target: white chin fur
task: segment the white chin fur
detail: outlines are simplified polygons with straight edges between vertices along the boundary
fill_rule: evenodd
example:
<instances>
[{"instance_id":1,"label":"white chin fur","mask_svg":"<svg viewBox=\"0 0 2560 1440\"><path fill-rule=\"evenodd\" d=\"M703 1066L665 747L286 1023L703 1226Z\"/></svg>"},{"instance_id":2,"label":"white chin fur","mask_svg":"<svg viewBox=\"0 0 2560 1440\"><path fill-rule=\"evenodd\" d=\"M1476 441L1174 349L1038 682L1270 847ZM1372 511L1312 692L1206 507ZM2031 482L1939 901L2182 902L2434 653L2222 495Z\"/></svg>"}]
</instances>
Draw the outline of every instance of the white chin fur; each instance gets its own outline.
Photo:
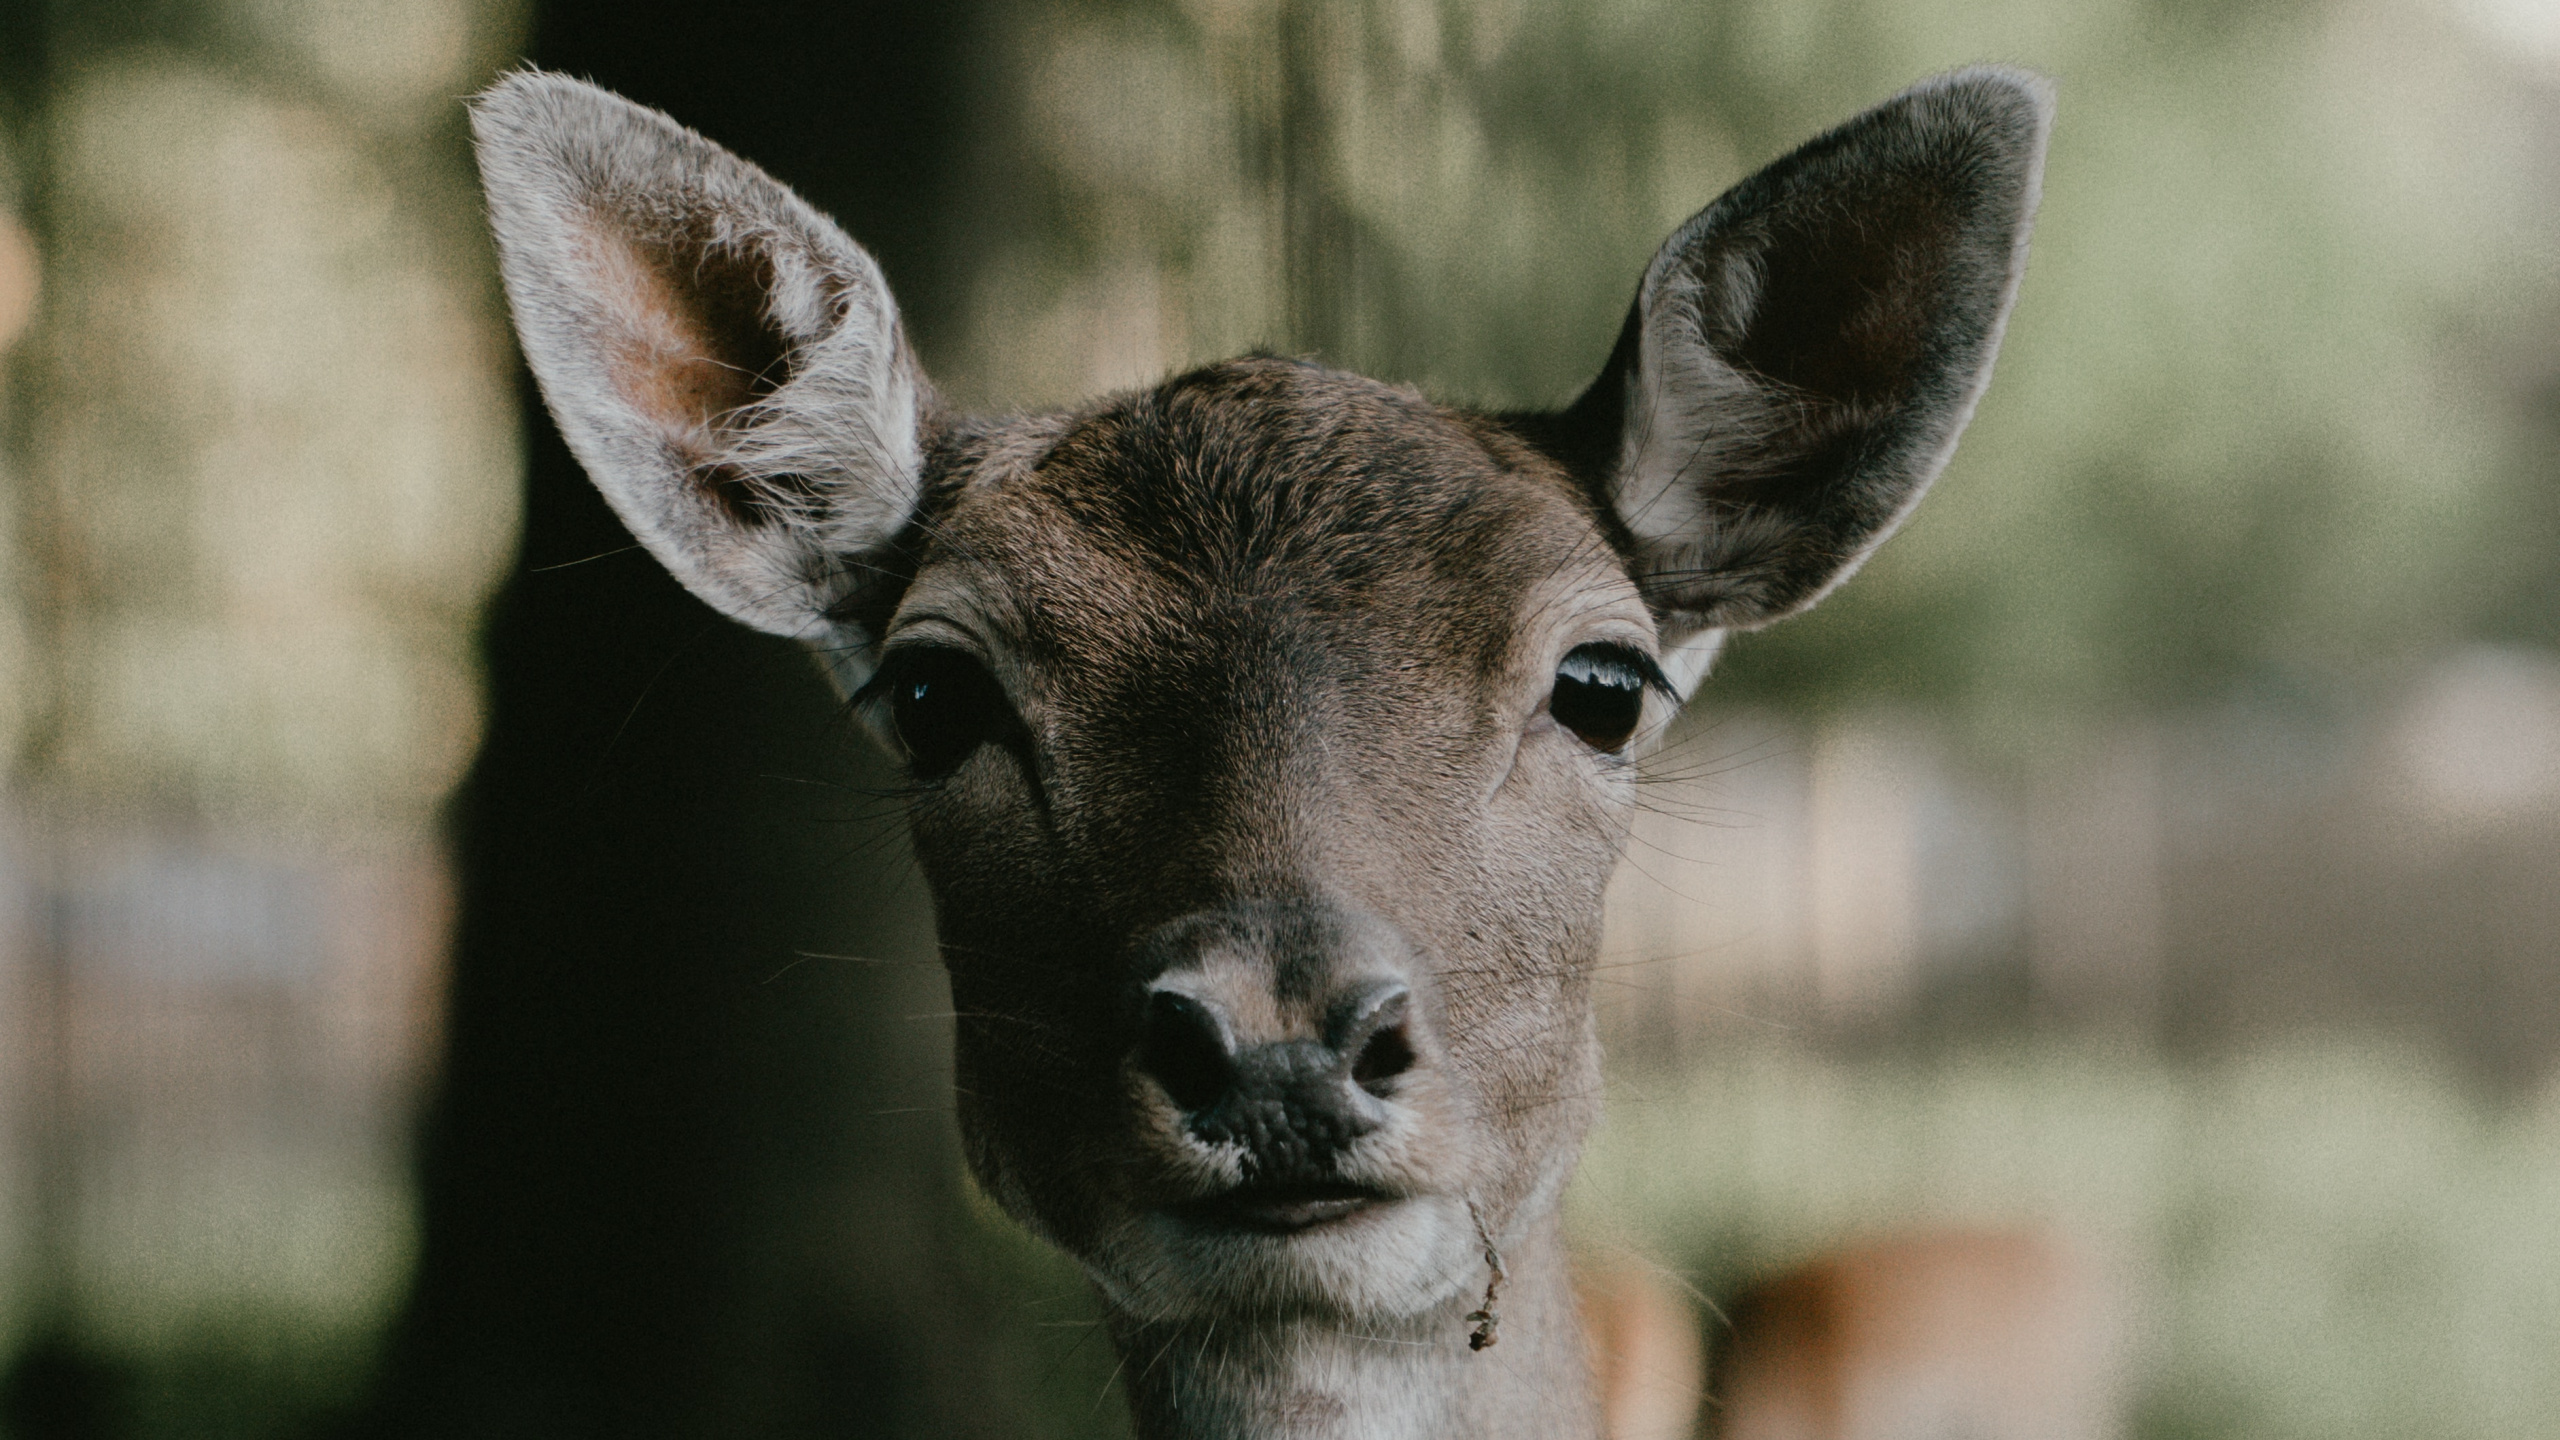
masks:
<instances>
[{"instance_id":1,"label":"white chin fur","mask_svg":"<svg viewBox=\"0 0 2560 1440\"><path fill-rule=\"evenodd\" d=\"M1141 1319L1158 1322L1237 1316L1317 1315L1349 1323L1415 1316L1480 1283L1481 1247L1463 1201L1446 1195L1404 1200L1296 1234L1276 1235L1205 1228L1160 1211L1137 1215L1106 1237L1085 1265L1112 1304Z\"/></svg>"}]
</instances>

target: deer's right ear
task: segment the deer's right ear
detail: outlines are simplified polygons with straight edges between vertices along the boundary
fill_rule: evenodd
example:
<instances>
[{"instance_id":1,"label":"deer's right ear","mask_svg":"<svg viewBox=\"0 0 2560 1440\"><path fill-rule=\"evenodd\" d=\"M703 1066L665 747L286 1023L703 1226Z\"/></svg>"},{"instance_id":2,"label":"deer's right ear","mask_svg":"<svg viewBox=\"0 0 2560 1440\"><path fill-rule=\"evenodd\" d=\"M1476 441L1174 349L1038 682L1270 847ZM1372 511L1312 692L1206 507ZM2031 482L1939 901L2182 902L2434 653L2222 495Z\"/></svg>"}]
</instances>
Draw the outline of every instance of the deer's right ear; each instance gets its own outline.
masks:
<instances>
[{"instance_id":1,"label":"deer's right ear","mask_svg":"<svg viewBox=\"0 0 2560 1440\"><path fill-rule=\"evenodd\" d=\"M2052 109L2046 84L2022 72L1982 67L1919 85L1765 167L1685 223L1652 260L1609 366L1550 432L1617 518L1632 572L1663 632L1666 671L1686 694L1726 630L1760 627L1812 604L1896 529L1945 463L1984 386L2022 270Z\"/></svg>"},{"instance_id":2,"label":"deer's right ear","mask_svg":"<svg viewBox=\"0 0 2560 1440\"><path fill-rule=\"evenodd\" d=\"M756 628L822 645L848 686L864 679L875 640L844 617L914 514L920 493L920 424L929 395L876 262L832 223L767 174L658 113L564 76L527 71L507 76L473 102L471 120L507 291L524 351L565 439L631 532L694 594Z\"/></svg>"}]
</instances>

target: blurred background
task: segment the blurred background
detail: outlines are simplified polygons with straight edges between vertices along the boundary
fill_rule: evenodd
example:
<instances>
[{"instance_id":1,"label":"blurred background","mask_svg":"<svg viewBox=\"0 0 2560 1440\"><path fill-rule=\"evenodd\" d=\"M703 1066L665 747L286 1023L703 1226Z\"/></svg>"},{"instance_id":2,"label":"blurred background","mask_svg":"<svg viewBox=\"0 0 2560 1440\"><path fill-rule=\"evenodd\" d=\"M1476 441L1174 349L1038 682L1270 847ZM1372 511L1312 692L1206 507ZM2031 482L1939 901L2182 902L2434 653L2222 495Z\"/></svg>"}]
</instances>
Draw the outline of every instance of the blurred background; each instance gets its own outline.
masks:
<instances>
[{"instance_id":1,"label":"blurred background","mask_svg":"<svg viewBox=\"0 0 2560 1440\"><path fill-rule=\"evenodd\" d=\"M1647 806L1610 903L1611 1111L1570 1205L1584 1248L1675 1273L1707 1299L1840 1241L1925 1226L2040 1225L2106 1258L2132 1321L2124 1426L2132 1437L2474 1437L2560 1434L2560 352L2560 5L2550 0L1136 0L707 6L643 0L0 0L0 1308L0 1433L7 1437L1113 1435L1125 1428L1082 1283L968 1193L948 1121L946 999L881 763L791 648L724 626L631 549L543 420L503 326L459 101L508 64L566 68L669 111L795 183L881 257L932 373L969 407L1041 407L1264 344L1490 406L1560 404L1597 370L1646 258L1675 223L1782 149L1936 69L1989 58L2045 71L2062 95L2035 252L1992 391L1936 495L1858 581L1811 616L1740 644L1648 771Z\"/></svg>"}]
</instances>

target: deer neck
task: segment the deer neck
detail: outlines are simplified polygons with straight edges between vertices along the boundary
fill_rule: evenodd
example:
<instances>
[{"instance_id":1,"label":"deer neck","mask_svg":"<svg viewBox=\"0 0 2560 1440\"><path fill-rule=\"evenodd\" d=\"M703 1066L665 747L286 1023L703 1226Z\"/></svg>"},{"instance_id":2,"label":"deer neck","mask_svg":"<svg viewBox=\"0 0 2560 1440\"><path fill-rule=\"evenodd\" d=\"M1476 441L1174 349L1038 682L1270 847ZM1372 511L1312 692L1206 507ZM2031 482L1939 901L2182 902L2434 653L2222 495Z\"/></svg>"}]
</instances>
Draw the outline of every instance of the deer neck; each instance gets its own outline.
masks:
<instances>
[{"instance_id":1,"label":"deer neck","mask_svg":"<svg viewBox=\"0 0 2560 1440\"><path fill-rule=\"evenodd\" d=\"M1581 1329L1556 1216L1550 1212L1504 1246L1498 1344L1472 1351L1468 1315L1484 1303L1481 1277L1443 1307L1396 1323L1354 1326L1319 1320L1144 1322L1118 1315L1112 1321L1139 1440L1577 1440L1595 1436L1598 1424Z\"/></svg>"}]
</instances>

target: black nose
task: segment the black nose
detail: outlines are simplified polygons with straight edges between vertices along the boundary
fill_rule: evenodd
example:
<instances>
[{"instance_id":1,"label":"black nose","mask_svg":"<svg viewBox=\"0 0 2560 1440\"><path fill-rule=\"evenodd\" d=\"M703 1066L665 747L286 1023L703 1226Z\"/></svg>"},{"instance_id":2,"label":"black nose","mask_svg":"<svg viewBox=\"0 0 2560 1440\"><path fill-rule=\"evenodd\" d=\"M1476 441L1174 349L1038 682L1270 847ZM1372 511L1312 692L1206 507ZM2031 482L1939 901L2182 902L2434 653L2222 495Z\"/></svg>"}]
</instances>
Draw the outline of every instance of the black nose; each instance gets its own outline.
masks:
<instances>
[{"instance_id":1,"label":"black nose","mask_svg":"<svg viewBox=\"0 0 2560 1440\"><path fill-rule=\"evenodd\" d=\"M1231 1021L1214 1001L1160 985L1148 998L1137 1060L1184 1112L1191 1133L1205 1143L1241 1145L1256 1181L1323 1174L1341 1149L1378 1126L1385 1116L1381 1104L1416 1062L1409 989L1400 981L1380 981L1340 999L1331 1007L1321 1039L1294 1039L1237 1049Z\"/></svg>"}]
</instances>

